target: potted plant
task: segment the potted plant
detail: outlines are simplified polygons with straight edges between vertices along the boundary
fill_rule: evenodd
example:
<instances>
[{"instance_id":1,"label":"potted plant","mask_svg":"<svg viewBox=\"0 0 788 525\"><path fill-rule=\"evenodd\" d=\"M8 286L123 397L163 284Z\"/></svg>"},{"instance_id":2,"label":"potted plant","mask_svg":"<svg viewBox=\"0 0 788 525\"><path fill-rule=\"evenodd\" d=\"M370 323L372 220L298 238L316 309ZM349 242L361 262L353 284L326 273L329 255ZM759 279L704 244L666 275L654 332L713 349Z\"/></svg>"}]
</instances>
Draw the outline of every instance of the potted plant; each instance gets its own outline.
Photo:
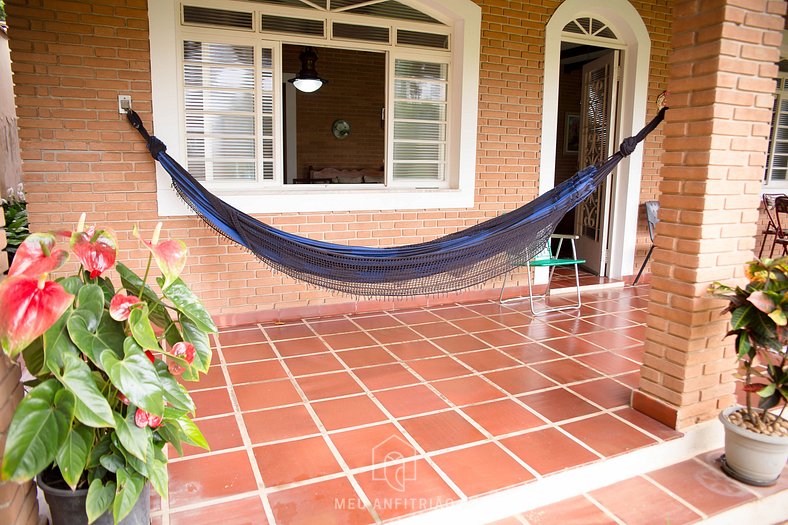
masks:
<instances>
[{"instance_id":1,"label":"potted plant","mask_svg":"<svg viewBox=\"0 0 788 525\"><path fill-rule=\"evenodd\" d=\"M23 191L23 185L20 183L15 191L12 187L7 189L7 195L8 199L2 199L2 206L5 220L6 240L6 245L5 250L8 255L8 261L9 267L13 262L13 258L19 246L25 238L29 235L28 222L27 205Z\"/></svg>"},{"instance_id":2,"label":"potted plant","mask_svg":"<svg viewBox=\"0 0 788 525\"><path fill-rule=\"evenodd\" d=\"M10 423L1 470L2 479L20 482L36 477L52 510L53 523L149 523L148 482L165 499L168 486L166 443L171 444L180 454L184 443L207 448L207 442L191 419L196 406L179 380L193 381L208 370L212 356L207 334L217 329L201 303L179 276L185 265L187 250L185 243L174 240L159 241L160 223L150 242L141 240L150 253L143 278L116 260L118 242L110 231L83 227L83 218L75 232L53 234L33 233L20 245L7 279L0 284L0 346L12 361L22 361L33 378ZM52 274L69 259L69 250L80 264L77 273L52 279ZM161 295L147 283L153 260L162 274L156 279ZM117 271L121 288L117 289L104 273L114 267ZM66 501L63 513L59 513L60 496L81 496L81 502ZM69 240L64 247L58 237Z\"/></svg>"},{"instance_id":3,"label":"potted plant","mask_svg":"<svg viewBox=\"0 0 788 525\"><path fill-rule=\"evenodd\" d=\"M731 328L727 335L734 335L739 365L738 377L742 380L746 406L729 407L721 413L720 418L725 428L725 454L722 468L728 475L746 483L762 486L775 484L788 458L788 422L784 416L788 398L788 371L786 347L788 341L788 258L753 260L746 266L746 275L749 281L745 287L730 287L715 281L710 290L715 297L726 299L729 304L723 313L731 312ZM758 396L757 408L753 402L753 396Z\"/></svg>"}]
</instances>

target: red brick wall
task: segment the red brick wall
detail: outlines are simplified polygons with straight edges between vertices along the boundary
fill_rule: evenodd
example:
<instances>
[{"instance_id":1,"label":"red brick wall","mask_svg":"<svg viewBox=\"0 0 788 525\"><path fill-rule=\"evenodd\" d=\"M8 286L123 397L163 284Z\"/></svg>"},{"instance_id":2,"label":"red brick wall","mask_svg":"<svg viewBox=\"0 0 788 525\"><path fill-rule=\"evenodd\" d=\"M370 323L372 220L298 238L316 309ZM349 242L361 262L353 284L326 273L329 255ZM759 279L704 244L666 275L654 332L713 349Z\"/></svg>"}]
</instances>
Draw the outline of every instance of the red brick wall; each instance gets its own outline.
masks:
<instances>
[{"instance_id":1,"label":"red brick wall","mask_svg":"<svg viewBox=\"0 0 788 525\"><path fill-rule=\"evenodd\" d=\"M88 2L20 0L7 5L25 174L33 230L70 228L85 211L89 222L109 226L116 231L122 247L121 259L140 269L144 255L130 233L136 222L145 233L151 231L157 222L154 165L137 135L116 111L118 93L129 93L146 123L151 121L148 26L146 0L95 0ZM456 231L533 199L537 193L542 110L544 27L560 2L556 0L529 0L521 2L478 0L482 8L481 60L475 205L472 209L263 215L258 218L284 229L317 238L357 244L385 246L418 242ZM254 311L265 312L291 307L314 307L313 314L329 313L336 304L348 303L350 299L312 288L271 271L249 254L218 239L212 230L193 218L168 218L164 227L170 236L184 239L192 250L186 277L214 315ZM671 12L669 2L633 1L649 29L652 42L650 101L665 88ZM659 130L645 142L642 201L655 197L657 190L661 136ZM639 252L644 255L649 243L643 227ZM649 103L648 118L656 112Z\"/></svg>"},{"instance_id":2,"label":"red brick wall","mask_svg":"<svg viewBox=\"0 0 788 525\"><path fill-rule=\"evenodd\" d=\"M0 482L0 523L7 525L32 525L38 523L38 510L35 487L32 482L21 484L9 482ZM7 432L16 406L22 398L23 390L19 382L20 376L20 370L18 366L13 366L4 353L0 352L0 458L2 457L5 446Z\"/></svg>"},{"instance_id":3,"label":"red brick wall","mask_svg":"<svg viewBox=\"0 0 788 525\"><path fill-rule=\"evenodd\" d=\"M316 169L331 167L351 169L371 168L378 169L385 163L385 132L380 114L385 104L385 55L381 53L362 52L327 48L317 48L318 59L315 69L329 82L314 93L296 93L298 141L298 177L306 177L310 165ZM283 46L283 67L286 72L298 73L298 55L303 48L295 46ZM333 136L331 126L336 119L345 119L351 124L351 133L347 138L339 140Z\"/></svg>"}]
</instances>

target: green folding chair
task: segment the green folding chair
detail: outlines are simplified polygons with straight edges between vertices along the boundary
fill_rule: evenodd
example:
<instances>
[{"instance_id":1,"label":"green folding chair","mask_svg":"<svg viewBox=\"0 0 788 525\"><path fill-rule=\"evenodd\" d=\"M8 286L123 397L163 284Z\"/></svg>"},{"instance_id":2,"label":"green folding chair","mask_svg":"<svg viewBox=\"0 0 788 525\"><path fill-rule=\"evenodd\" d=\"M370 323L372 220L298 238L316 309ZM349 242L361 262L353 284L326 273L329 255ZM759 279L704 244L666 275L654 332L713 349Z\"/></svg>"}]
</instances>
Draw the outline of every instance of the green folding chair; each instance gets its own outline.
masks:
<instances>
[{"instance_id":1,"label":"green folding chair","mask_svg":"<svg viewBox=\"0 0 788 525\"><path fill-rule=\"evenodd\" d=\"M580 293L579 272L579 265L585 263L585 260L577 258L575 242L580 236L572 235L553 234L547 241L543 249L535 256L527 262L517 264L517 266L526 266L529 295L503 299L503 294L509 274L505 275L499 296L499 304L507 304L529 300L531 312L535 315L551 312L578 309L582 306ZM547 305L547 298L550 294L553 275L556 268L563 266L574 266L576 290L576 304L572 304L553 307L547 307L537 310L534 306L534 299L540 297L545 299ZM531 268L550 267L547 288L543 295L534 295L533 286L531 274ZM570 241L572 254L572 259L559 257L564 240ZM552 251L552 240L558 240L555 252Z\"/></svg>"}]
</instances>

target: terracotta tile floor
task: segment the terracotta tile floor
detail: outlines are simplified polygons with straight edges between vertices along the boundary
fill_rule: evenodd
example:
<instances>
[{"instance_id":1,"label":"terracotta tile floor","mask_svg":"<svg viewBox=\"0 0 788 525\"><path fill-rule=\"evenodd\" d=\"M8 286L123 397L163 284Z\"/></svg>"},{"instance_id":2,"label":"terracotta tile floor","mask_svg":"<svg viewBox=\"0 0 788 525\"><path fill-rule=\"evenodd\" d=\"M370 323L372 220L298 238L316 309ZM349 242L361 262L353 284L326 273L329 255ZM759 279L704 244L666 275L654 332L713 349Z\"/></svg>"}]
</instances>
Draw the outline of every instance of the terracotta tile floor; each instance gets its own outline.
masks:
<instances>
[{"instance_id":1,"label":"terracotta tile floor","mask_svg":"<svg viewBox=\"0 0 788 525\"><path fill-rule=\"evenodd\" d=\"M154 515L156 524L195 522L229 525L247 523L294 524L375 523L472 498L680 436L674 431L627 407L631 390L637 383L648 288L643 286L585 292L582 310L533 317L526 302L502 306L490 301L225 329L216 337L214 362L208 379L191 388L198 408L196 421L214 447L210 453L189 449L187 456L170 460L170 497ZM590 510L603 521L619 511L626 522L614 489L572 499L564 508L544 511L557 516ZM671 515L676 521L714 511L713 500L701 494L685 494L690 506ZM668 469L637 482L663 495L659 479L669 484L681 476Z\"/></svg>"}]
</instances>

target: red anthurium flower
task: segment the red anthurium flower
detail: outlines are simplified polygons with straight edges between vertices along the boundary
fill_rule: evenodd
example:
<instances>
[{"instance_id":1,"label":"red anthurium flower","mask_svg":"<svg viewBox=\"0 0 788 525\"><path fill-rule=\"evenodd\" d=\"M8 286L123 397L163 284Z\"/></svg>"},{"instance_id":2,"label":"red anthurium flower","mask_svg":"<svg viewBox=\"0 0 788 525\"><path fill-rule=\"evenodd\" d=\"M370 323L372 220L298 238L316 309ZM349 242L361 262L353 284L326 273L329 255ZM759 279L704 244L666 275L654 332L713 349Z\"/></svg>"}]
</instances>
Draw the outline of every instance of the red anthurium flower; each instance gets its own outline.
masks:
<instances>
[{"instance_id":1,"label":"red anthurium flower","mask_svg":"<svg viewBox=\"0 0 788 525\"><path fill-rule=\"evenodd\" d=\"M117 253L117 242L114 236L109 232L105 230L100 230L91 235L89 232L75 232L71 237L71 248L80 261L83 267L90 272L90 278L93 279L99 276L114 265Z\"/></svg>"},{"instance_id":2,"label":"red anthurium flower","mask_svg":"<svg viewBox=\"0 0 788 525\"><path fill-rule=\"evenodd\" d=\"M140 428L144 428L149 425L152 428L156 428L161 424L162 418L158 416L151 414L145 411L138 407L135 413L135 424Z\"/></svg>"},{"instance_id":3,"label":"red anthurium flower","mask_svg":"<svg viewBox=\"0 0 788 525\"><path fill-rule=\"evenodd\" d=\"M153 237L151 242L143 240L142 241L152 254L161 272L165 279L162 289L169 287L178 277L185 267L186 258L188 250L184 242L177 240L170 240L158 242L161 223L158 223L154 232ZM140 237L139 232L135 226L134 233L135 236Z\"/></svg>"},{"instance_id":4,"label":"red anthurium flower","mask_svg":"<svg viewBox=\"0 0 788 525\"><path fill-rule=\"evenodd\" d=\"M9 276L22 275L37 278L44 274L52 272L63 265L69 257L67 251L60 249L55 249L56 239L53 234L39 233L33 233L27 237L18 249L8 273Z\"/></svg>"},{"instance_id":5,"label":"red anthurium flower","mask_svg":"<svg viewBox=\"0 0 788 525\"><path fill-rule=\"evenodd\" d=\"M149 419L149 413L145 411L138 407L135 413L135 424L140 428L144 428L148 425Z\"/></svg>"},{"instance_id":6,"label":"red anthurium flower","mask_svg":"<svg viewBox=\"0 0 788 525\"><path fill-rule=\"evenodd\" d=\"M192 343L182 341L175 344L172 349L172 355L185 359L187 363L192 364L194 360L195 354L195 349Z\"/></svg>"},{"instance_id":7,"label":"red anthurium flower","mask_svg":"<svg viewBox=\"0 0 788 525\"><path fill-rule=\"evenodd\" d=\"M17 274L0 283L0 345L9 356L14 357L55 323L72 303L74 296L66 292L61 285L55 282Z\"/></svg>"},{"instance_id":8,"label":"red anthurium flower","mask_svg":"<svg viewBox=\"0 0 788 525\"><path fill-rule=\"evenodd\" d=\"M151 362L152 363L156 362L155 361L155 357L153 353L149 350L145 350L145 354Z\"/></svg>"},{"instance_id":9,"label":"red anthurium flower","mask_svg":"<svg viewBox=\"0 0 788 525\"><path fill-rule=\"evenodd\" d=\"M129 318L132 306L140 302L139 298L135 296L130 296L120 293L111 298L109 311L112 318L117 321L124 321Z\"/></svg>"},{"instance_id":10,"label":"red anthurium flower","mask_svg":"<svg viewBox=\"0 0 788 525\"><path fill-rule=\"evenodd\" d=\"M171 374L175 376L181 375L185 370L185 368L179 365L177 362L172 361L168 363L168 369Z\"/></svg>"},{"instance_id":11,"label":"red anthurium flower","mask_svg":"<svg viewBox=\"0 0 788 525\"><path fill-rule=\"evenodd\" d=\"M128 406L130 403L129 399L123 394L119 392L118 392L117 396L121 401L123 404Z\"/></svg>"}]
</instances>

